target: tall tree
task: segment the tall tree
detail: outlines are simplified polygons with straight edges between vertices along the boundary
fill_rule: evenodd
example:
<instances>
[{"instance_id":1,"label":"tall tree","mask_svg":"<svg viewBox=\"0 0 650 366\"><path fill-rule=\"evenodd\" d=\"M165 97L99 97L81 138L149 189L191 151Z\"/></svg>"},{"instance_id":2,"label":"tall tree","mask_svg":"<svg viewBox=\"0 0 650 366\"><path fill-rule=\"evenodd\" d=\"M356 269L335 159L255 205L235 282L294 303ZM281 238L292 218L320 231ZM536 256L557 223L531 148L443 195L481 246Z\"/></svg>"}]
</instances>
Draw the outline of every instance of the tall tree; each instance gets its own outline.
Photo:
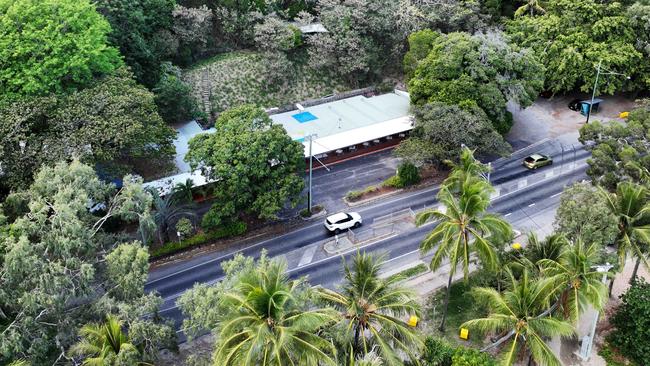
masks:
<instances>
[{"instance_id":1,"label":"tall tree","mask_svg":"<svg viewBox=\"0 0 650 366\"><path fill-rule=\"evenodd\" d=\"M438 199L445 207L445 212L434 210L418 214L416 224L421 225L434 219L439 221L438 225L427 236L420 246L421 252L427 253L435 248L435 252L430 265L432 271L436 270L443 264L443 260L448 258L450 263L450 270L448 278L447 294L441 322L440 329L444 329L452 278L459 264L463 266L464 277L467 278L469 272L470 256L473 251L477 253L485 266L492 268L497 267L497 259L494 246L491 241L496 237L509 235L510 227L506 221L495 215L485 213L490 200L483 194L485 186L475 182L463 183L463 190L457 199L447 188L442 188L438 195ZM491 233L494 237L489 240L487 238Z\"/></svg>"},{"instance_id":2,"label":"tall tree","mask_svg":"<svg viewBox=\"0 0 650 366\"><path fill-rule=\"evenodd\" d=\"M142 162L146 160L147 169L171 161L174 152L173 139L176 133L164 123L158 114L152 94L143 87L136 84L131 75L126 69L120 69L113 75L99 80L90 87L67 95L45 97L0 104L0 164L2 179L0 185L10 189L25 188L32 180L35 173L44 165L52 165L59 161L79 158L84 162L103 165L104 171L118 174L124 171L143 171Z\"/></svg>"},{"instance_id":3,"label":"tall tree","mask_svg":"<svg viewBox=\"0 0 650 366\"><path fill-rule=\"evenodd\" d=\"M556 212L554 223L554 227L557 232L565 235L567 239L574 241L581 237L586 243L594 243L603 248L608 245L613 245L617 234L617 218L610 212L598 191L598 189L591 184L587 182L585 183L577 183L565 189L560 198L560 204Z\"/></svg>"},{"instance_id":4,"label":"tall tree","mask_svg":"<svg viewBox=\"0 0 650 366\"><path fill-rule=\"evenodd\" d=\"M150 318L143 318L146 313L155 313L160 303L156 296L143 294L148 271L148 252L138 243L124 243L119 234L103 231L104 224L112 217L134 222L148 215L152 198L142 189L141 180L127 177L123 188L116 194L112 186L100 181L91 167L74 160L71 164L61 163L41 170L25 195L29 204L28 211L10 223L11 230L0 230L0 236L5 237L0 242L0 308L7 322L2 331L0 346L0 362L20 358L25 359L36 365L51 364L65 357L68 348L75 340L78 326L105 318L107 313L118 312L129 324L130 334L138 340L136 345L147 350L146 358L153 359L164 339L174 333ZM89 212L89 203L104 203L105 211L96 215Z\"/></svg>"},{"instance_id":5,"label":"tall tree","mask_svg":"<svg viewBox=\"0 0 650 366\"><path fill-rule=\"evenodd\" d=\"M478 301L485 302L491 311L487 317L466 321L461 327L500 334L507 333L496 342L487 348L497 347L506 342L510 342L503 355L503 365L513 365L520 355L527 355L538 364L553 366L559 366L562 364L545 342L544 338L558 336L568 337L574 334L574 328L568 323L549 316L546 310L552 286L550 281L542 279L534 280L530 278L528 272L524 271L521 279L516 279L510 272L510 287L502 294L491 288L478 288L472 289Z\"/></svg>"},{"instance_id":6,"label":"tall tree","mask_svg":"<svg viewBox=\"0 0 650 366\"><path fill-rule=\"evenodd\" d=\"M487 115L497 131L505 134L512 126L512 117L506 109L506 104L510 99L523 107L531 105L542 88L544 79L544 69L531 51L512 44L506 36L498 32L490 32L484 34L470 35L466 33L452 33L432 38L431 49L426 57L417 63L414 75L408 82L412 104L420 105L436 101L448 104L473 105L480 107Z\"/></svg>"},{"instance_id":7,"label":"tall tree","mask_svg":"<svg viewBox=\"0 0 650 366\"><path fill-rule=\"evenodd\" d=\"M420 244L420 252L427 253L435 249L430 266L432 271L437 270L443 263L444 258L449 260L450 268L448 279L447 293L440 328L444 329L452 279L457 269L458 265L462 265L464 277L469 275L470 256L475 252L486 267L494 269L498 264L496 253L496 244L512 236L512 230L510 224L498 215L486 212L490 202L491 186L481 177L473 177L462 182L457 193L453 193L450 186L443 185L438 194L437 199L444 207L444 211L432 210L419 213L415 221L418 226L433 220L438 221L437 225Z\"/></svg>"},{"instance_id":8,"label":"tall tree","mask_svg":"<svg viewBox=\"0 0 650 366\"><path fill-rule=\"evenodd\" d=\"M507 24L507 30L516 44L534 49L540 60L549 72L545 79L545 89L555 93L579 89L585 92L591 92L596 76L596 66L602 61L602 68L633 77L629 81L623 76L603 76L608 81L599 83L597 92L610 94L619 91L641 88L647 85L639 80L645 76L639 74L643 71L642 55L635 47L635 31L625 13L625 7L619 2L602 2L594 0L586 0L577 2L569 0L551 0L545 3L546 14L538 16L522 16Z\"/></svg>"},{"instance_id":9,"label":"tall tree","mask_svg":"<svg viewBox=\"0 0 650 366\"><path fill-rule=\"evenodd\" d=\"M0 82L1 98L8 95L27 96L43 95L71 90L86 86L97 76L110 74L122 64L118 50L107 45L107 36L111 29L109 23L98 13L90 0L0 0Z\"/></svg>"},{"instance_id":10,"label":"tall tree","mask_svg":"<svg viewBox=\"0 0 650 366\"><path fill-rule=\"evenodd\" d=\"M602 281L602 274L593 268L599 263L601 255L599 246L594 243L586 245L580 238L568 246L563 246L561 254L555 259L541 259L536 263L543 269L542 273L556 283L557 302L565 317L576 325L579 318L589 304L597 310L601 310L607 301L607 287Z\"/></svg>"},{"instance_id":11,"label":"tall tree","mask_svg":"<svg viewBox=\"0 0 650 366\"><path fill-rule=\"evenodd\" d=\"M419 315L420 309L413 292L408 289L397 284L398 278L381 279L379 275L384 258L364 253L359 253L353 258L351 266L344 262L344 279L339 292L323 288L320 289L320 294L325 301L336 308L341 313L339 328L347 344L342 345L343 351L351 347L350 359L354 359L372 354L376 346L378 353L387 365L402 365L398 352L403 352L413 360L417 360L417 350L422 348L422 343L415 331L406 324L403 318L410 315Z\"/></svg>"},{"instance_id":12,"label":"tall tree","mask_svg":"<svg viewBox=\"0 0 650 366\"><path fill-rule=\"evenodd\" d=\"M580 142L584 144L586 149L591 151L592 155L588 162L589 166L587 173L591 179L593 184L602 186L611 191L615 190L618 182L629 181L646 184L650 183L650 145L648 137L650 133L650 101L644 99L638 107L631 111L625 124L615 122L604 124L597 121L584 125L580 130Z\"/></svg>"},{"instance_id":13,"label":"tall tree","mask_svg":"<svg viewBox=\"0 0 650 366\"><path fill-rule=\"evenodd\" d=\"M304 148L302 144L291 139L281 125L273 123L269 116L260 108L249 105L244 105L227 111L221 114L216 122L214 133L197 135L189 143L189 151L184 159L189 162L193 169L200 168L205 176L215 181L214 188L219 204L213 207L218 213L222 221L233 220L235 216L244 211L255 214L260 218L266 219L271 218L289 202L296 202L304 186L301 175L304 170Z\"/></svg>"},{"instance_id":14,"label":"tall tree","mask_svg":"<svg viewBox=\"0 0 650 366\"><path fill-rule=\"evenodd\" d=\"M321 329L334 321L335 315L332 310L316 308L311 305L312 291L304 279L292 280L288 279L286 263L278 260L270 260L263 254L254 266L243 263L229 280L225 292L213 293L209 300L216 301L218 310L214 319L216 327L213 331L218 335L213 360L215 366L242 365L246 366L293 365L335 365L334 359L336 351L331 343L320 336ZM192 309L191 295L183 295L183 307L194 314L199 308Z\"/></svg>"},{"instance_id":15,"label":"tall tree","mask_svg":"<svg viewBox=\"0 0 650 366\"><path fill-rule=\"evenodd\" d=\"M111 44L119 48L125 62L130 68L138 81L150 88L156 84L161 73L160 68L161 62L173 56L178 46L178 40L174 40L171 32L172 24L172 14L175 4L175 0L93 0L97 7L97 11L107 19L111 26L111 30L108 37Z\"/></svg>"},{"instance_id":16,"label":"tall tree","mask_svg":"<svg viewBox=\"0 0 650 366\"><path fill-rule=\"evenodd\" d=\"M650 244L650 203L648 200L648 192L647 188L628 182L622 182L617 185L616 193L610 193L601 188L600 193L603 200L612 214L617 218L618 224L618 232L615 240L618 255L620 268L624 267L627 256L631 256L637 259L635 265L630 281L632 283L635 281L639 265L642 261L644 266L648 267L647 256L650 251L648 247Z\"/></svg>"},{"instance_id":17,"label":"tall tree","mask_svg":"<svg viewBox=\"0 0 650 366\"><path fill-rule=\"evenodd\" d=\"M520 6L514 13L515 17L525 16L527 15L529 16L542 15L546 13L546 10L540 5L540 1L536 0L526 0L524 5Z\"/></svg>"},{"instance_id":18,"label":"tall tree","mask_svg":"<svg viewBox=\"0 0 650 366\"><path fill-rule=\"evenodd\" d=\"M474 104L462 106L450 105L438 102L434 102L414 107L415 125L408 139L400 144L395 151L397 155L418 165L427 164L435 164L439 165L446 160L456 159L461 152L461 146L465 145L475 150L479 155L501 155L510 151L510 147L503 138L494 128L484 111Z\"/></svg>"}]
</instances>

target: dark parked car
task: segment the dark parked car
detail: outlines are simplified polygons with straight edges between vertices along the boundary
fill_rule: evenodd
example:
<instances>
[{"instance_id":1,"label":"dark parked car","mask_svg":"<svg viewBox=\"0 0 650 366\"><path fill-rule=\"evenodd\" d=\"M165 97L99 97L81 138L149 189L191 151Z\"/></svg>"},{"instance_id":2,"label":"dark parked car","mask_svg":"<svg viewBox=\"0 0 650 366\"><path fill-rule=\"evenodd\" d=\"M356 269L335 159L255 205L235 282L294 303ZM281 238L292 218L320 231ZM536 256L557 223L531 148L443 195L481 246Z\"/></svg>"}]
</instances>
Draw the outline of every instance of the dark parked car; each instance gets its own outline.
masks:
<instances>
[{"instance_id":1,"label":"dark parked car","mask_svg":"<svg viewBox=\"0 0 650 366\"><path fill-rule=\"evenodd\" d=\"M580 111L581 107L581 103L582 104L580 99L574 99L568 104L568 108L574 111Z\"/></svg>"}]
</instances>

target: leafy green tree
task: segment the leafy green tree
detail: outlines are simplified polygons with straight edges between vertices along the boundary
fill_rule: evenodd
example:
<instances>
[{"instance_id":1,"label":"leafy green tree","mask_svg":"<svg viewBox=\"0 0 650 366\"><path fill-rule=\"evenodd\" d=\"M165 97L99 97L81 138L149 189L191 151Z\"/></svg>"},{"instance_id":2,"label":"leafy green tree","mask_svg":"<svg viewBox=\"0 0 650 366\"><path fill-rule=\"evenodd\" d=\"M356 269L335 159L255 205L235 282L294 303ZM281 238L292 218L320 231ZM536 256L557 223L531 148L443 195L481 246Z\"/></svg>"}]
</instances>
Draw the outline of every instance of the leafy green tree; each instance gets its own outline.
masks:
<instances>
[{"instance_id":1,"label":"leafy green tree","mask_svg":"<svg viewBox=\"0 0 650 366\"><path fill-rule=\"evenodd\" d=\"M650 344L646 341L650 335L650 303L648 299L650 296L650 285L642 279L632 285L621 298L622 304L618 307L616 312L611 319L611 323L616 329L608 336L607 340L621 352L624 356L641 365L647 361L650 350Z\"/></svg>"},{"instance_id":2,"label":"leafy green tree","mask_svg":"<svg viewBox=\"0 0 650 366\"><path fill-rule=\"evenodd\" d=\"M70 348L73 355L85 356L82 365L121 365L127 362L140 365L144 363L138 361L139 353L136 347L129 341L129 337L122 330L123 322L113 315L108 315L104 324L86 324L80 330L81 340Z\"/></svg>"},{"instance_id":3,"label":"leafy green tree","mask_svg":"<svg viewBox=\"0 0 650 366\"><path fill-rule=\"evenodd\" d=\"M408 81L414 76L418 63L426 58L433 47L435 40L442 34L427 28L413 33L408 36L408 50L404 57L403 64L405 77Z\"/></svg>"},{"instance_id":4,"label":"leafy green tree","mask_svg":"<svg viewBox=\"0 0 650 366\"><path fill-rule=\"evenodd\" d=\"M162 118L169 124L181 122L186 122L197 117L203 117L203 113L200 110L198 103L191 93L191 87L181 80L181 69L166 62L161 65L161 75L159 81L152 90L155 94L155 102Z\"/></svg>"},{"instance_id":5,"label":"leafy green tree","mask_svg":"<svg viewBox=\"0 0 650 366\"><path fill-rule=\"evenodd\" d=\"M302 144L291 139L281 125L273 124L269 116L260 108L249 105L244 105L227 111L221 114L215 124L215 133L198 135L189 141L189 151L184 159L189 162L193 169L200 168L205 176L215 181L214 188L218 204L211 208L217 211L220 222L231 221L242 211L253 213L264 219L274 218L277 212L282 209L287 202L296 203L304 186L301 175L304 170L304 148Z\"/></svg>"},{"instance_id":6,"label":"leafy green tree","mask_svg":"<svg viewBox=\"0 0 650 366\"><path fill-rule=\"evenodd\" d=\"M306 39L309 46L310 64L322 69L333 70L353 85L369 81L380 76L399 63L404 53L404 40L419 24L417 12L409 2L385 0L360 0L354 1L318 0L319 21L324 25L328 32L315 34Z\"/></svg>"},{"instance_id":7,"label":"leafy green tree","mask_svg":"<svg viewBox=\"0 0 650 366\"><path fill-rule=\"evenodd\" d=\"M401 143L396 150L397 155L418 165L430 164L441 165L446 160L452 160L459 156L463 145L475 149L477 153L481 155L504 154L509 151L510 147L500 134L495 130L485 113L479 107L472 103L464 106L450 105L438 102L432 102L414 108L415 125L408 139Z\"/></svg>"},{"instance_id":8,"label":"leafy green tree","mask_svg":"<svg viewBox=\"0 0 650 366\"><path fill-rule=\"evenodd\" d=\"M95 77L111 73L122 64L118 50L107 45L107 36L111 29L109 24L96 10L94 5L88 0L0 0L0 91L0 98L7 95L34 96L61 92L87 86Z\"/></svg>"},{"instance_id":9,"label":"leafy green tree","mask_svg":"<svg viewBox=\"0 0 650 366\"><path fill-rule=\"evenodd\" d=\"M439 221L437 225L420 244L420 252L425 253L435 250L430 266L433 272L442 266L444 258L449 260L450 268L448 279L447 291L440 329L444 330L452 279L459 265L463 267L464 278L467 279L469 273L470 257L472 253L476 253L484 265L493 270L499 265L496 253L496 244L512 235L512 230L510 224L498 215L486 212L490 202L489 196L492 188L484 179L473 177L463 181L458 192L453 194L450 186L443 185L437 196L438 200L444 207L444 211L436 210L429 210L418 214L415 223L419 226L433 220Z\"/></svg>"},{"instance_id":10,"label":"leafy green tree","mask_svg":"<svg viewBox=\"0 0 650 366\"><path fill-rule=\"evenodd\" d=\"M558 336L568 337L574 335L574 329L569 323L550 316L547 307L552 286L551 281L544 279L532 280L529 275L525 270L519 280L510 273L510 288L501 294L492 288L473 288L477 301L483 301L488 305L490 312L487 317L475 319L465 322L461 327L500 334L506 333L496 342L484 349L494 348L508 342L502 361L504 365L513 365L520 355L527 355L538 364L553 366L558 366L562 364L545 342L543 338Z\"/></svg>"},{"instance_id":11,"label":"leafy green tree","mask_svg":"<svg viewBox=\"0 0 650 366\"><path fill-rule=\"evenodd\" d=\"M66 95L35 98L0 104L0 162L2 178L0 185L7 190L25 188L33 179L34 174L44 165L52 165L59 161L76 157L87 163L100 164L107 172L138 171L139 162L146 161L147 167L156 166L157 162L170 162L174 152L173 140L176 133L164 124L158 114L152 93L136 84L127 70L121 68L113 75L100 80L86 89Z\"/></svg>"},{"instance_id":12,"label":"leafy green tree","mask_svg":"<svg viewBox=\"0 0 650 366\"><path fill-rule=\"evenodd\" d=\"M554 222L554 226L556 231L565 235L569 240L574 241L581 237L586 243L593 243L597 244L602 248L608 245L614 244L617 232L617 222L616 217L612 215L599 193L597 188L588 183L577 183L563 190L560 200L560 204L557 210Z\"/></svg>"},{"instance_id":13,"label":"leafy green tree","mask_svg":"<svg viewBox=\"0 0 650 366\"><path fill-rule=\"evenodd\" d=\"M625 77L617 76L605 77L607 81L599 83L598 92L610 94L619 91L641 88L647 84L636 80L645 77L640 75L642 55L635 47L635 31L625 13L625 7L619 2L601 2L594 0L586 0L577 2L569 0L551 0L545 3L546 14L537 17L527 16L518 17L507 25L507 31L519 46L533 48L548 72L545 81L545 89L555 93L578 89L589 93L593 87L596 74L595 66L602 60L602 68L633 77L629 82Z\"/></svg>"},{"instance_id":14,"label":"leafy green tree","mask_svg":"<svg viewBox=\"0 0 650 366\"><path fill-rule=\"evenodd\" d=\"M387 365L402 365L398 352L403 352L413 360L417 360L417 350L422 348L422 343L415 331L407 325L403 318L410 315L420 315L420 309L413 292L406 288L397 285L398 278L380 279L379 274L384 258L364 253L359 253L353 258L351 266L344 262L344 279L339 292L323 288L319 290L322 298L340 312L339 328L345 340L344 350L351 346L351 358L364 357L375 349Z\"/></svg>"},{"instance_id":15,"label":"leafy green tree","mask_svg":"<svg viewBox=\"0 0 650 366\"><path fill-rule=\"evenodd\" d=\"M604 124L597 121L584 125L580 130L580 142L584 144L585 148L591 151L592 155L588 162L589 166L587 173L591 179L593 184L602 186L611 191L615 190L618 183L622 181L632 181L645 184L650 183L650 145L647 140L650 132L650 101L644 100L639 107L631 111L626 123L613 122Z\"/></svg>"},{"instance_id":16,"label":"leafy green tree","mask_svg":"<svg viewBox=\"0 0 650 366\"><path fill-rule=\"evenodd\" d=\"M439 102L464 106L473 105L480 107L487 115L497 131L501 133L507 132L512 124L512 117L506 109L506 104L510 99L523 107L531 105L542 88L544 79L544 69L530 50L516 47L501 33L494 32L484 34L470 35L466 33L452 33L434 38L429 54L418 63L413 77L408 82L412 103L421 106L429 102Z\"/></svg>"},{"instance_id":17,"label":"leafy green tree","mask_svg":"<svg viewBox=\"0 0 650 366\"><path fill-rule=\"evenodd\" d=\"M110 43L119 48L125 62L130 68L139 82L150 88L156 85L161 74L160 64L174 55L179 42L173 38L171 33L172 23L172 14L175 4L175 0L93 0L97 7L97 11L102 14L111 25L111 30L108 36Z\"/></svg>"},{"instance_id":18,"label":"leafy green tree","mask_svg":"<svg viewBox=\"0 0 650 366\"><path fill-rule=\"evenodd\" d=\"M136 346L148 350L142 355L149 359L154 359L164 337L173 336L171 329L143 316L148 313L155 313L160 305L159 298L154 295L144 295L143 286L148 274L148 254L146 249L137 243L124 243L118 234L104 231L103 226L111 218L133 221L148 217L152 198L142 189L141 180L130 177L124 178L124 186L116 193L113 187L99 180L91 167L74 160L71 164L62 163L41 169L29 189L24 194L29 203L28 211L11 222L9 231L0 230L0 312L4 314L3 340L0 344L0 363L19 358L27 360L36 365L51 364L67 352L67 348L74 343L78 328L84 324L102 319L109 313L119 311L121 319L128 319L129 331L133 339L137 334ZM89 213L89 202L103 203L105 208L100 214Z\"/></svg>"},{"instance_id":19,"label":"leafy green tree","mask_svg":"<svg viewBox=\"0 0 650 366\"><path fill-rule=\"evenodd\" d=\"M599 264L601 255L600 247L594 242L587 246L580 238L568 246L563 246L561 253L557 259L541 259L536 263L543 269L542 273L556 283L557 303L563 312L563 316L574 324L578 323L579 317L589 305L598 310L603 308L608 298L608 288L602 281L602 274L593 267Z\"/></svg>"},{"instance_id":20,"label":"leafy green tree","mask_svg":"<svg viewBox=\"0 0 650 366\"><path fill-rule=\"evenodd\" d=\"M648 192L647 188L628 182L622 182L617 185L616 193L610 193L601 188L600 193L609 210L617 219L618 224L617 226L618 230L615 241L619 260L619 267L623 269L627 255L636 258L635 266L630 281L632 284L636 279L637 272L641 261L647 269L648 263L646 258L648 254L648 246L650 243L650 203L648 200Z\"/></svg>"}]
</instances>

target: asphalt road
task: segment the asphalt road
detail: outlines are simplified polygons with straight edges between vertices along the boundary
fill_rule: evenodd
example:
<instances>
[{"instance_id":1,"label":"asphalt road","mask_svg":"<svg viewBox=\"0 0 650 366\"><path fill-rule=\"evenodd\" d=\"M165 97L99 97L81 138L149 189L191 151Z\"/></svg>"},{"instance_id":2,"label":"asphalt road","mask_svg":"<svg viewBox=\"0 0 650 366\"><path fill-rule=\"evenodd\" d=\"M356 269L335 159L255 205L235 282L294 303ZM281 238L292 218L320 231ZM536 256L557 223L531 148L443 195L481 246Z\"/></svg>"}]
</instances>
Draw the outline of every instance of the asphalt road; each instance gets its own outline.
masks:
<instances>
[{"instance_id":1,"label":"asphalt road","mask_svg":"<svg viewBox=\"0 0 650 366\"><path fill-rule=\"evenodd\" d=\"M190 288L196 283L213 283L223 276L219 262L230 259L236 253L257 257L264 247L270 256L277 256L328 238L328 236L319 220L292 232L257 243L232 253L213 255L209 255L186 262L176 264L150 274L150 280L145 287L146 291L156 291L165 299L160 315L173 319L179 328L183 315L175 305L176 299L186 290ZM537 172L527 170L521 166L521 158L533 151L552 155L554 159L554 166L565 164L568 172L570 162L581 160L588 156L588 152L578 149L569 153L562 153L563 146L552 139L516 153L508 159L502 159L494 162L491 180L496 185L518 180L529 175L544 172L544 167ZM535 202L543 201L558 195L567 184L584 178L584 167L569 174L565 174L545 181L532 187L497 198L492 204L491 211L507 214ZM433 187L421 191L403 194L356 209L367 223L378 217L407 208L415 210L435 205L437 188ZM311 283L331 287L340 279L341 256L334 256L307 264L299 268L293 268L289 270L291 276L299 276L308 275ZM426 226L402 233L395 237L369 245L363 250L386 252L391 259L417 250L419 243L432 227ZM345 180L340 177L333 177L327 173L320 173L314 179L320 187L328 187L327 181L334 179L336 183ZM342 194L350 190L333 183L339 189L343 189ZM365 179L372 180L372 174L367 174ZM356 249L346 255L352 255Z\"/></svg>"}]
</instances>

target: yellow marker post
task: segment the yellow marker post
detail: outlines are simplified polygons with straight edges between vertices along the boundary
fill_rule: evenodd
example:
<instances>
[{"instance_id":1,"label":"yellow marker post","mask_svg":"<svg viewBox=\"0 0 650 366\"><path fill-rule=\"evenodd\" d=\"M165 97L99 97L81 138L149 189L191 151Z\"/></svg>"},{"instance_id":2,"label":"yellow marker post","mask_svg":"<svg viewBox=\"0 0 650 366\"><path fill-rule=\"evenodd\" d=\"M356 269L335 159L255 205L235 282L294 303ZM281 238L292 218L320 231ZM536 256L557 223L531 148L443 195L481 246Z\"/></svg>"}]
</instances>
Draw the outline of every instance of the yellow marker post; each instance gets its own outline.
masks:
<instances>
[{"instance_id":1,"label":"yellow marker post","mask_svg":"<svg viewBox=\"0 0 650 366\"><path fill-rule=\"evenodd\" d=\"M629 112L625 111L627 112L622 112L619 114L619 118L628 118L629 114Z\"/></svg>"},{"instance_id":2,"label":"yellow marker post","mask_svg":"<svg viewBox=\"0 0 650 366\"><path fill-rule=\"evenodd\" d=\"M516 242L514 243L513 243L511 247L513 247L511 248L515 250L519 250L523 247L522 246L520 243Z\"/></svg>"},{"instance_id":3,"label":"yellow marker post","mask_svg":"<svg viewBox=\"0 0 650 366\"><path fill-rule=\"evenodd\" d=\"M459 337L464 340L468 340L469 332L470 331L466 328L461 328L460 331Z\"/></svg>"},{"instance_id":4,"label":"yellow marker post","mask_svg":"<svg viewBox=\"0 0 650 366\"><path fill-rule=\"evenodd\" d=\"M413 315L411 315L407 324L412 327L416 327L418 323L419 319L417 316Z\"/></svg>"}]
</instances>

